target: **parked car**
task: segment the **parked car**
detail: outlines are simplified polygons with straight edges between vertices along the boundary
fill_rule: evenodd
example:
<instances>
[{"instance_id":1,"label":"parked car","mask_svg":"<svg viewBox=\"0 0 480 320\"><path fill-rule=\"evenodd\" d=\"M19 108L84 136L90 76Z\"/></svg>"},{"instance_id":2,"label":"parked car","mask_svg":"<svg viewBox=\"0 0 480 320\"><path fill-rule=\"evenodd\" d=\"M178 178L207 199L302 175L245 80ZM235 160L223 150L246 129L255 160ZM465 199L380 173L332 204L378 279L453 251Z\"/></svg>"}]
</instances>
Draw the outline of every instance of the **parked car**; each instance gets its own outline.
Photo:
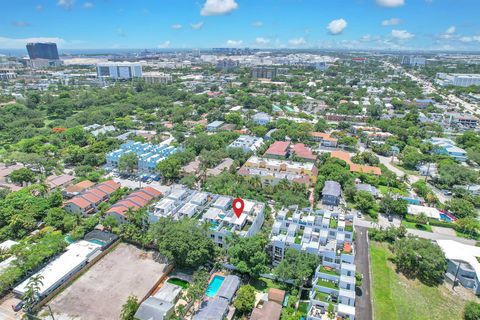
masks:
<instances>
[{"instance_id":1,"label":"parked car","mask_svg":"<svg viewBox=\"0 0 480 320\"><path fill-rule=\"evenodd\" d=\"M393 215L388 215L388 220L389 222L393 222Z\"/></svg>"},{"instance_id":2,"label":"parked car","mask_svg":"<svg viewBox=\"0 0 480 320\"><path fill-rule=\"evenodd\" d=\"M357 213L357 217L360 218L362 218L363 215L362 214L359 210Z\"/></svg>"},{"instance_id":3,"label":"parked car","mask_svg":"<svg viewBox=\"0 0 480 320\"><path fill-rule=\"evenodd\" d=\"M21 310L24 304L24 302L22 299L21 301L16 304L17 305L12 305L12 307L13 311L17 312Z\"/></svg>"},{"instance_id":4,"label":"parked car","mask_svg":"<svg viewBox=\"0 0 480 320\"><path fill-rule=\"evenodd\" d=\"M444 194L445 196L449 196L453 195L453 192L448 190L444 190Z\"/></svg>"}]
</instances>

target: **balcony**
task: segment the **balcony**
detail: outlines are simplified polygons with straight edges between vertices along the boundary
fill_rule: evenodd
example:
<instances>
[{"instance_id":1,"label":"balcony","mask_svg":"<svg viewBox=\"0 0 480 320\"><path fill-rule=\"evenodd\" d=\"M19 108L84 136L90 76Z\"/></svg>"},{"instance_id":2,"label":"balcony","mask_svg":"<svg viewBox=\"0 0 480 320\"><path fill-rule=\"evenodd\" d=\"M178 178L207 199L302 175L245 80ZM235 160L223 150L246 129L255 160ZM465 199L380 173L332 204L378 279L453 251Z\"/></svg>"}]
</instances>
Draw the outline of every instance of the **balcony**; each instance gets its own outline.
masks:
<instances>
[{"instance_id":1,"label":"balcony","mask_svg":"<svg viewBox=\"0 0 480 320\"><path fill-rule=\"evenodd\" d=\"M334 276L340 276L340 271L334 268L326 266L321 265L317 268L317 271L318 273L322 273Z\"/></svg>"},{"instance_id":2,"label":"balcony","mask_svg":"<svg viewBox=\"0 0 480 320\"><path fill-rule=\"evenodd\" d=\"M316 282L315 280L315 285L322 287L328 288L330 289L337 290L339 289L339 285L337 281L333 281L325 280L321 278L317 278Z\"/></svg>"}]
</instances>

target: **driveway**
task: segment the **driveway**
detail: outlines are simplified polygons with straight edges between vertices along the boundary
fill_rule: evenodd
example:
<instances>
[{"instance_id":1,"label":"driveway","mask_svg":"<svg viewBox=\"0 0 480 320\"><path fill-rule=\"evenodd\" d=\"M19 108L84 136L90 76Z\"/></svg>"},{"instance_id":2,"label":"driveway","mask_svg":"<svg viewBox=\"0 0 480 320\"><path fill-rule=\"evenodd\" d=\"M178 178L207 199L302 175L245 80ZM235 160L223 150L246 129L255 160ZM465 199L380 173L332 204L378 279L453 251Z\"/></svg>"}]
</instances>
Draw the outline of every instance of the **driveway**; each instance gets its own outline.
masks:
<instances>
[{"instance_id":1,"label":"driveway","mask_svg":"<svg viewBox=\"0 0 480 320\"><path fill-rule=\"evenodd\" d=\"M356 226L355 229L356 236L355 241L355 263L357 272L361 273L363 276L362 286L356 290L356 319L361 320L372 320L372 311L371 294L370 290L371 286L370 281L370 270L369 245L367 237L368 228Z\"/></svg>"}]
</instances>

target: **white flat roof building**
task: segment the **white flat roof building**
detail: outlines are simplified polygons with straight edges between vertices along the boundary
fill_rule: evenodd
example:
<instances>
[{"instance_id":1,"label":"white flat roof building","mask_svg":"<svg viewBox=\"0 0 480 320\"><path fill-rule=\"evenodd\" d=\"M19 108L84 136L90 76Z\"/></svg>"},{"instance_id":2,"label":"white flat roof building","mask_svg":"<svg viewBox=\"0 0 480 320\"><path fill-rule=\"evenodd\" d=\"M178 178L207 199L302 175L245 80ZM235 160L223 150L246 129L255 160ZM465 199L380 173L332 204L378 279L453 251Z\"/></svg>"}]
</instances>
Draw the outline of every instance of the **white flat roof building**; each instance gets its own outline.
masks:
<instances>
[{"instance_id":1,"label":"white flat roof building","mask_svg":"<svg viewBox=\"0 0 480 320\"><path fill-rule=\"evenodd\" d=\"M40 274L43 278L39 293L41 297L48 295L82 268L88 262L89 258L101 249L100 245L83 240L71 244L66 248L66 252L51 262L31 277ZM26 292L29 278L14 288L13 292L18 295L22 295Z\"/></svg>"}]
</instances>

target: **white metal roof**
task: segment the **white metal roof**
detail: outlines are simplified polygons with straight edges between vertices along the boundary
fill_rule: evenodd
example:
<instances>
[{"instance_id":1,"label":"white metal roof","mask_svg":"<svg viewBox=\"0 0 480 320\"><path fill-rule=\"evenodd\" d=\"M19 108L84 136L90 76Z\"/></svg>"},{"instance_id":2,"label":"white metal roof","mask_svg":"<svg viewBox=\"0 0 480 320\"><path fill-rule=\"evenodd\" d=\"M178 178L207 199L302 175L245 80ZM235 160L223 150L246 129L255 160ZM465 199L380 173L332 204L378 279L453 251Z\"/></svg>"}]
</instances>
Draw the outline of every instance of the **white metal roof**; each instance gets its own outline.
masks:
<instances>
[{"instance_id":1,"label":"white metal roof","mask_svg":"<svg viewBox=\"0 0 480 320\"><path fill-rule=\"evenodd\" d=\"M41 274L43 277L42 284L39 294L44 295L49 290L59 285L59 282L64 278L68 278L68 274L75 270L78 266L86 261L90 256L101 248L101 246L97 244L83 240L73 243L66 248L66 252L51 262L34 275ZM14 292L18 294L24 294L26 290L27 285L30 278L28 278L15 288Z\"/></svg>"}]
</instances>

